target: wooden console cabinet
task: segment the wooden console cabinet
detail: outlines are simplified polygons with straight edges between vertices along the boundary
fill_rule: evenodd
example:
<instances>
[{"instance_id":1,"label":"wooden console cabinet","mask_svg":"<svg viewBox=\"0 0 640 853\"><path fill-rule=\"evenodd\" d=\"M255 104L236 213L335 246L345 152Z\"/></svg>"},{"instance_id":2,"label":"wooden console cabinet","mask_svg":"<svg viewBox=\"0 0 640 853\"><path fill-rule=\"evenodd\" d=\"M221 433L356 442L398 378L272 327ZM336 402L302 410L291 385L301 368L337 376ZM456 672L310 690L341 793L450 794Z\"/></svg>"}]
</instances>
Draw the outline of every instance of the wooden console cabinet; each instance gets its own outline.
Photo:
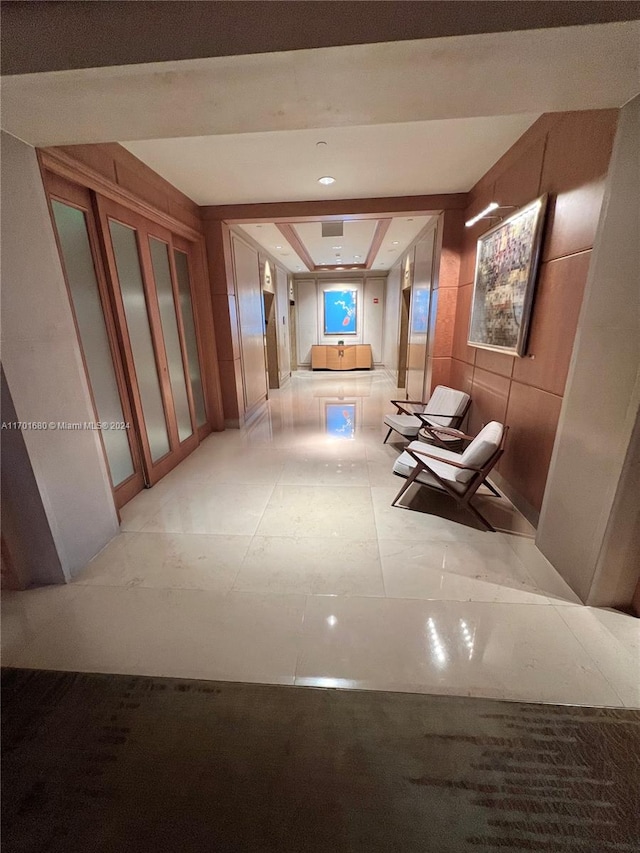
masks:
<instances>
[{"instance_id":1,"label":"wooden console cabinet","mask_svg":"<svg viewBox=\"0 0 640 853\"><path fill-rule=\"evenodd\" d=\"M340 370L363 369L372 369L372 356L371 345L367 344L343 345L313 345L311 349L311 370L321 369Z\"/></svg>"}]
</instances>

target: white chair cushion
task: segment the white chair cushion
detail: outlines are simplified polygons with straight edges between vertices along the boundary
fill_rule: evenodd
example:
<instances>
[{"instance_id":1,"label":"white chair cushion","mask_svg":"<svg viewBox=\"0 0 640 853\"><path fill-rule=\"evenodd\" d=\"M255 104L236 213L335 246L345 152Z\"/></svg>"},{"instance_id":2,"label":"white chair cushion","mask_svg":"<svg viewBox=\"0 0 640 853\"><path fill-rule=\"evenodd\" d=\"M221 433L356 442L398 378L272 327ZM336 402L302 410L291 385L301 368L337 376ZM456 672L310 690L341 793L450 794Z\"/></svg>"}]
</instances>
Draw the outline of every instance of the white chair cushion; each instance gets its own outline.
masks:
<instances>
[{"instance_id":1,"label":"white chair cushion","mask_svg":"<svg viewBox=\"0 0 640 853\"><path fill-rule=\"evenodd\" d=\"M420 441L414 441L407 446L406 450L412 450L428 454L431 456L437 456L439 460L444 462L449 461L453 461L461 464L462 454L457 452L452 451L433 445L429 445ZM430 464L435 460L425 459L426 464Z\"/></svg>"},{"instance_id":2,"label":"white chair cushion","mask_svg":"<svg viewBox=\"0 0 640 853\"><path fill-rule=\"evenodd\" d=\"M504 429L503 425L497 422L489 422L477 435L462 454L460 460L460 464L482 467L497 450L501 442ZM468 482L473 477L473 471L459 469L455 479L462 483Z\"/></svg>"},{"instance_id":3,"label":"white chair cushion","mask_svg":"<svg viewBox=\"0 0 640 853\"><path fill-rule=\"evenodd\" d=\"M433 418L433 423L442 426L450 426L454 418L460 416L464 411L470 398L468 394L448 387L439 385L435 388L427 405L424 410L425 414L433 413L435 415L448 415L450 412L450 417L437 417Z\"/></svg>"},{"instance_id":4,"label":"white chair cushion","mask_svg":"<svg viewBox=\"0 0 640 853\"><path fill-rule=\"evenodd\" d=\"M425 463L440 477L457 492L464 492L464 484L457 482L455 478L456 468L443 462L431 459L424 459ZM414 458L405 450L396 460L393 466L393 472L406 478L410 476L416 465ZM416 478L415 482L442 489L441 484L425 470ZM460 455L438 448L438 454L447 454L452 457L456 457ZM425 445L421 442L414 442L409 446L418 445L415 449L425 451Z\"/></svg>"},{"instance_id":5,"label":"white chair cushion","mask_svg":"<svg viewBox=\"0 0 640 853\"><path fill-rule=\"evenodd\" d=\"M411 437L416 437L423 424L417 417L411 415L399 414L391 414L384 417L384 423L388 426L404 436Z\"/></svg>"},{"instance_id":6,"label":"white chair cushion","mask_svg":"<svg viewBox=\"0 0 640 853\"><path fill-rule=\"evenodd\" d=\"M469 394L440 385L435 388L427 406L412 405L413 410L427 414L431 412L438 416L451 412L450 416L428 418L429 422L432 426L450 426L454 418L460 416L466 408L469 398ZM420 429L424 424L420 419L412 415L396 413L385 416L384 423L389 427L408 438L416 437ZM457 439L440 436L443 441Z\"/></svg>"}]
</instances>

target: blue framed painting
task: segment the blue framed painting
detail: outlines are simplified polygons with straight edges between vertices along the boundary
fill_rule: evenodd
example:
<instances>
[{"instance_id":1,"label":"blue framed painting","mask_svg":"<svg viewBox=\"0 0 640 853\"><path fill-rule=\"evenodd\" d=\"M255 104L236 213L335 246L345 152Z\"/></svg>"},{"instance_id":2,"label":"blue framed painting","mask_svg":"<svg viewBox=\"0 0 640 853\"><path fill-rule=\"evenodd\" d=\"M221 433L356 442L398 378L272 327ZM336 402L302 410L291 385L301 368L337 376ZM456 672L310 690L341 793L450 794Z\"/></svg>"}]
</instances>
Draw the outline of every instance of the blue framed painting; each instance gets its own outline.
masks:
<instances>
[{"instance_id":1,"label":"blue framed painting","mask_svg":"<svg viewBox=\"0 0 640 853\"><path fill-rule=\"evenodd\" d=\"M357 335L357 290L325 290L324 295L324 335Z\"/></svg>"},{"instance_id":2,"label":"blue framed painting","mask_svg":"<svg viewBox=\"0 0 640 853\"><path fill-rule=\"evenodd\" d=\"M326 430L327 434L335 438L348 439L355 439L355 403L327 403L325 407L326 423Z\"/></svg>"}]
</instances>

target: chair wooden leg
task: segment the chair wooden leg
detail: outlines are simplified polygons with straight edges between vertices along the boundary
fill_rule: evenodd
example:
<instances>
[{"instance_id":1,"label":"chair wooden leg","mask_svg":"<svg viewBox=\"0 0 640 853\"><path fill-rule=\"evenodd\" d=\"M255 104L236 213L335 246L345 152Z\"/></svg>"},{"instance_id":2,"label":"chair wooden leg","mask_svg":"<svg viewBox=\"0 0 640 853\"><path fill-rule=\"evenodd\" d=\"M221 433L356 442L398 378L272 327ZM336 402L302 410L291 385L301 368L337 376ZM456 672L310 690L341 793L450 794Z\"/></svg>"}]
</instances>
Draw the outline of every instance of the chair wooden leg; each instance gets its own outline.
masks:
<instances>
[{"instance_id":1,"label":"chair wooden leg","mask_svg":"<svg viewBox=\"0 0 640 853\"><path fill-rule=\"evenodd\" d=\"M389 437L393 431L393 428L389 428L388 432L383 442L383 444L386 443Z\"/></svg>"},{"instance_id":2,"label":"chair wooden leg","mask_svg":"<svg viewBox=\"0 0 640 853\"><path fill-rule=\"evenodd\" d=\"M500 493L499 493L493 485L487 480L486 480L482 483L497 497L501 497Z\"/></svg>"},{"instance_id":3,"label":"chair wooden leg","mask_svg":"<svg viewBox=\"0 0 640 853\"><path fill-rule=\"evenodd\" d=\"M401 497L408 489L412 484L420 472L421 469L415 468L410 476L406 480L405 484L403 486L397 494L392 502L391 506L396 506L397 502Z\"/></svg>"},{"instance_id":4,"label":"chair wooden leg","mask_svg":"<svg viewBox=\"0 0 640 853\"><path fill-rule=\"evenodd\" d=\"M463 506L475 516L488 531L492 532L496 532L494 527L490 523L471 502L461 502L462 507Z\"/></svg>"}]
</instances>

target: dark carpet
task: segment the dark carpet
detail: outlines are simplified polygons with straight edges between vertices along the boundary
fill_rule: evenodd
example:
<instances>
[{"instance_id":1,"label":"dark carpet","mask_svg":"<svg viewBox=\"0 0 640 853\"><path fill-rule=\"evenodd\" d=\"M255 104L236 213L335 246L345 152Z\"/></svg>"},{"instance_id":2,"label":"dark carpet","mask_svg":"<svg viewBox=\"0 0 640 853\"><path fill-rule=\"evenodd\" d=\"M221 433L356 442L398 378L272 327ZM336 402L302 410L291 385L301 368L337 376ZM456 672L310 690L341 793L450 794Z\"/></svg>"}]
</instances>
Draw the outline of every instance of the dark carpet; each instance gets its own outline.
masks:
<instances>
[{"instance_id":1,"label":"dark carpet","mask_svg":"<svg viewBox=\"0 0 640 853\"><path fill-rule=\"evenodd\" d=\"M640 824L637 799L640 781L640 712L504 702L468 698L8 669L3 672L3 853L211 853L256 852L459 853L486 851L552 851L556 853L597 853L640 850Z\"/></svg>"}]
</instances>

